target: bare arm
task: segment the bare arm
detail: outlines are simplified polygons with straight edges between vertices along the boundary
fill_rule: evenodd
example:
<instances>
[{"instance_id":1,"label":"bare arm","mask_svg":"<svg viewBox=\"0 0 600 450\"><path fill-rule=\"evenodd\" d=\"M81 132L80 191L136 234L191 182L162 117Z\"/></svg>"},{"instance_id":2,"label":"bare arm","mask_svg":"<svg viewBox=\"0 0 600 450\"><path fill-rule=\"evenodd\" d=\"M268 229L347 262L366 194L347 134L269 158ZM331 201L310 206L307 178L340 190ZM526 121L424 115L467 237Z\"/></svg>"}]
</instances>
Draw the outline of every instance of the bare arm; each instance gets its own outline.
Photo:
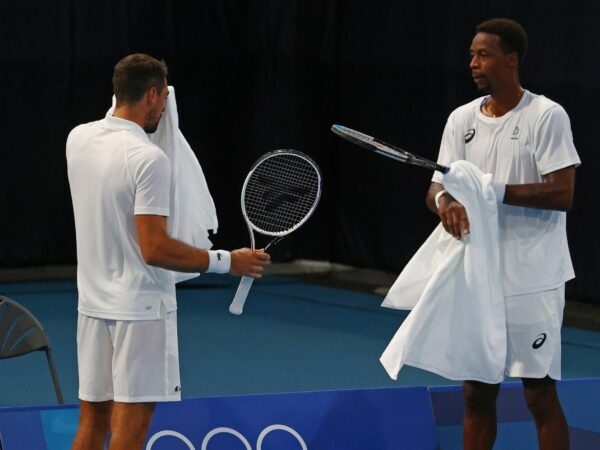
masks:
<instances>
[{"instance_id":1,"label":"bare arm","mask_svg":"<svg viewBox=\"0 0 600 450\"><path fill-rule=\"evenodd\" d=\"M146 264L180 272L205 272L209 264L208 251L190 246L169 236L167 230L167 220L165 216L149 215L136 215L135 219L141 252ZM257 278L261 277L262 272L270 257L264 251L256 251L246 248L231 251L231 274L249 276Z\"/></svg>"},{"instance_id":2,"label":"bare arm","mask_svg":"<svg viewBox=\"0 0 600 450\"><path fill-rule=\"evenodd\" d=\"M513 205L539 209L567 211L571 208L573 201L575 185L575 167L571 166L549 173L543 177L544 182L540 183L523 184L515 185L507 185L503 203Z\"/></svg>"},{"instance_id":3,"label":"bare arm","mask_svg":"<svg viewBox=\"0 0 600 450\"><path fill-rule=\"evenodd\" d=\"M439 215L437 207L435 204L435 195L444 189L442 184L436 182L432 182L426 195L426 205L434 214Z\"/></svg>"},{"instance_id":4,"label":"bare arm","mask_svg":"<svg viewBox=\"0 0 600 450\"><path fill-rule=\"evenodd\" d=\"M566 211L571 208L574 196L575 176L575 167L571 166L549 173L543 177L544 182L512 185L507 185L502 203L518 206L540 209ZM435 204L435 195L444 188L440 183L432 182L426 196L426 204L430 210L439 216L446 231L458 239L464 234L468 234L470 227L465 208L448 193L443 194L439 199L439 210Z\"/></svg>"}]
</instances>

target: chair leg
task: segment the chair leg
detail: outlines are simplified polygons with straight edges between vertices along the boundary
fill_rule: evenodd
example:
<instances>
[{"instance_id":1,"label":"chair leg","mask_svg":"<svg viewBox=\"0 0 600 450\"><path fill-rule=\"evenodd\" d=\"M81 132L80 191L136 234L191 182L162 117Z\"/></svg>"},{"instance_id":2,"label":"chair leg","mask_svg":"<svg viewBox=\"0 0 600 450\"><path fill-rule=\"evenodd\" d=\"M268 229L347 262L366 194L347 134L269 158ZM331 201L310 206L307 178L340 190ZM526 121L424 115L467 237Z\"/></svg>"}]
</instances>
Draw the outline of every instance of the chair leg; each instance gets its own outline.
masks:
<instances>
[{"instance_id":1,"label":"chair leg","mask_svg":"<svg viewBox=\"0 0 600 450\"><path fill-rule=\"evenodd\" d=\"M45 350L51 374L52 379L54 386L57 398L59 404L64 404L63 396L60 384L51 351L51 350L48 346Z\"/></svg>"}]
</instances>

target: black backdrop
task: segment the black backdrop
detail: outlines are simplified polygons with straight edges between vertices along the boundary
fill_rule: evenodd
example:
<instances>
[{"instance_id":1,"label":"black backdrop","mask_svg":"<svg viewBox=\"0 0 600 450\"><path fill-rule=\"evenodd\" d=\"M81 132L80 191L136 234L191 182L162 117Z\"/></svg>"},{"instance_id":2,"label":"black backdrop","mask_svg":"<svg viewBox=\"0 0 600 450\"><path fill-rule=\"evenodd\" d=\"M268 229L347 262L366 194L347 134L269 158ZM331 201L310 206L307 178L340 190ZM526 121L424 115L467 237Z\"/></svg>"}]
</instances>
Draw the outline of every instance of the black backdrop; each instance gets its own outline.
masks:
<instances>
[{"instance_id":1,"label":"black backdrop","mask_svg":"<svg viewBox=\"0 0 600 450\"><path fill-rule=\"evenodd\" d=\"M437 223L423 203L431 172L399 165L342 142L328 131L332 122L350 126L434 159L446 118L452 109L476 96L468 70L468 50L475 25L486 18L501 16L517 18L529 32L530 48L521 78L525 87L560 102L570 115L577 148L584 163L577 173L576 203L569 215L568 232L578 279L568 284L569 298L600 303L600 238L598 234L598 189L593 181L600 167L595 136L600 98L600 39L597 35L594 2L506 0L502 1L264 0L129 1L106 0L102 2L57 0L52 2L24 0L3 3L0 14L0 118L0 268L71 264L75 263L75 238L64 156L64 141L72 126L102 117L110 104L112 66L125 54L142 51L165 60L170 68L169 82L176 87L181 129L201 161L218 208L221 227L213 242L220 248L247 245L247 234L239 210L239 193L246 170L261 153L278 148L295 148L312 155L324 171L325 191L319 210L300 232L274 250L274 259L313 258L398 272Z\"/></svg>"}]
</instances>

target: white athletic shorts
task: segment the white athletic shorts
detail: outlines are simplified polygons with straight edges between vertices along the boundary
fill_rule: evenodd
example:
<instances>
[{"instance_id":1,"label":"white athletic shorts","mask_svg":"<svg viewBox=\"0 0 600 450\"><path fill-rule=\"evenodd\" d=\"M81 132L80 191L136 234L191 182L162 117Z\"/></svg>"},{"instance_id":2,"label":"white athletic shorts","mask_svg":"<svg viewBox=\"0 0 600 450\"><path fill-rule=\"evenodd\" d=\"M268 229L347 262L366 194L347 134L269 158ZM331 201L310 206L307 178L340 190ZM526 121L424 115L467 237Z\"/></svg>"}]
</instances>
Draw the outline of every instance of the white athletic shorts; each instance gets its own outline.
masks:
<instances>
[{"instance_id":1,"label":"white athletic shorts","mask_svg":"<svg viewBox=\"0 0 600 450\"><path fill-rule=\"evenodd\" d=\"M79 314L77 335L79 383L79 398L84 401L97 402L111 400L128 403L175 401L181 400L177 331L177 320L176 311L165 313L164 309L160 319L141 321L111 320L95 318Z\"/></svg>"},{"instance_id":2,"label":"white athletic shorts","mask_svg":"<svg viewBox=\"0 0 600 450\"><path fill-rule=\"evenodd\" d=\"M561 327L565 302L563 285L557 289L522 295L506 297L507 326L508 344L507 354L506 375L510 377L527 378L543 378L547 376L556 380L561 380Z\"/></svg>"}]
</instances>

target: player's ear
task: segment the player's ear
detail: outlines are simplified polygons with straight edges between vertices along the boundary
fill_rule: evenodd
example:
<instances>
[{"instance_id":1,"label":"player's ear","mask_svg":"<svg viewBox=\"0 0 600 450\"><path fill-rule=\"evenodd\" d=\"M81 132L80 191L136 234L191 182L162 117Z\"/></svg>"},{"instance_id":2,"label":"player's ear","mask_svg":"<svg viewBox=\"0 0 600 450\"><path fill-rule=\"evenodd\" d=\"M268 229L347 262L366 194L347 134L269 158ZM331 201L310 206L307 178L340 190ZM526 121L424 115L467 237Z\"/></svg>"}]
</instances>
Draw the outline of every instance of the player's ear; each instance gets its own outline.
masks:
<instances>
[{"instance_id":1,"label":"player's ear","mask_svg":"<svg viewBox=\"0 0 600 450\"><path fill-rule=\"evenodd\" d=\"M511 52L506 54L506 60L509 67L514 68L518 68L518 56L517 52Z\"/></svg>"},{"instance_id":2,"label":"player's ear","mask_svg":"<svg viewBox=\"0 0 600 450\"><path fill-rule=\"evenodd\" d=\"M146 103L149 105L153 104L156 100L158 96L158 92L156 86L152 86L146 91L145 96Z\"/></svg>"}]
</instances>

